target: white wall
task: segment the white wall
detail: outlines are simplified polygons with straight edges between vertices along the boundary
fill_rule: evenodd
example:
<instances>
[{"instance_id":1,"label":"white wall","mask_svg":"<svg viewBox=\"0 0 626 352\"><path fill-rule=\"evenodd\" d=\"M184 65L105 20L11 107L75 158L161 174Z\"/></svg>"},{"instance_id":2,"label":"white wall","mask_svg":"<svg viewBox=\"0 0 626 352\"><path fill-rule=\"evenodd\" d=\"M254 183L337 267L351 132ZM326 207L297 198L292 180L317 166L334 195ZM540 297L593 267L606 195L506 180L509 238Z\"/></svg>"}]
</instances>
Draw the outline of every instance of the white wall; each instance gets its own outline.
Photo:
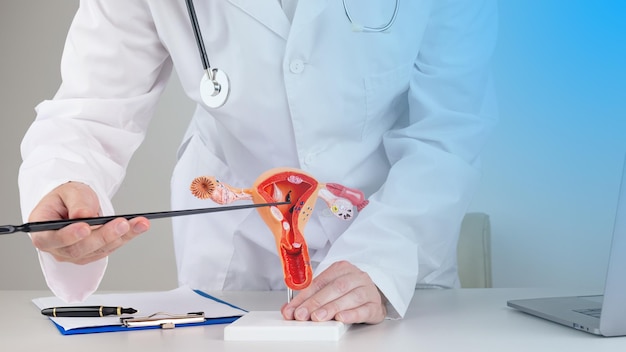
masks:
<instances>
[{"instance_id":1,"label":"white wall","mask_svg":"<svg viewBox=\"0 0 626 352\"><path fill-rule=\"evenodd\" d=\"M492 219L494 284L498 286L550 286L599 287L603 282L623 156L626 151L626 90L622 87L626 81L626 47L622 37L626 27L618 9L586 0L507 0L500 3L500 39L494 67L501 112L501 121L484 153L484 178L470 210L488 212ZM78 0L2 0L0 4L0 105L2 112L0 119L0 161L0 223L20 223L16 180L19 163L19 141L34 116L33 106L53 95L59 83L58 67L64 37ZM134 158L125 183L115 199L118 213L165 210L169 207L169 176L174 163L175 150L191 110L174 76L161 104L147 139ZM153 222L153 230L115 253L103 283L102 289L167 289L175 286L175 267L168 219ZM45 288L34 252L26 235L16 234L0 238L0 289Z\"/></svg>"}]
</instances>

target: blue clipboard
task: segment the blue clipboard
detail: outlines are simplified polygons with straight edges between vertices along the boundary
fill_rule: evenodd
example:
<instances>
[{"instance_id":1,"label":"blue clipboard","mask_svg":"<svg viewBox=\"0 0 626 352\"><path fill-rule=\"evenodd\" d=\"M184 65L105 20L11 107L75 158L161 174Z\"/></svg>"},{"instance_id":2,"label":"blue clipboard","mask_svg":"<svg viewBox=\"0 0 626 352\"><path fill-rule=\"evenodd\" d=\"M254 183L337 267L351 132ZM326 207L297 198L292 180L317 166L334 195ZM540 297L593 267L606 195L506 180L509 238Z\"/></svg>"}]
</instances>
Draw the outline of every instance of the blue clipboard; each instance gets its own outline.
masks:
<instances>
[{"instance_id":1,"label":"blue clipboard","mask_svg":"<svg viewBox=\"0 0 626 352\"><path fill-rule=\"evenodd\" d=\"M63 335L70 335L87 334L111 332L144 330L159 329L163 327L159 324L152 325L150 326L130 327L124 326L120 321L120 325L111 325L92 327L75 328L67 330L55 322L51 320L58 330ZM207 318L200 322L176 324L175 327L185 327L206 325L223 324L231 323L242 316L232 316L230 317ZM192 290L196 293L204 297L229 306L242 311L242 315L248 311L212 296L200 290Z\"/></svg>"}]
</instances>

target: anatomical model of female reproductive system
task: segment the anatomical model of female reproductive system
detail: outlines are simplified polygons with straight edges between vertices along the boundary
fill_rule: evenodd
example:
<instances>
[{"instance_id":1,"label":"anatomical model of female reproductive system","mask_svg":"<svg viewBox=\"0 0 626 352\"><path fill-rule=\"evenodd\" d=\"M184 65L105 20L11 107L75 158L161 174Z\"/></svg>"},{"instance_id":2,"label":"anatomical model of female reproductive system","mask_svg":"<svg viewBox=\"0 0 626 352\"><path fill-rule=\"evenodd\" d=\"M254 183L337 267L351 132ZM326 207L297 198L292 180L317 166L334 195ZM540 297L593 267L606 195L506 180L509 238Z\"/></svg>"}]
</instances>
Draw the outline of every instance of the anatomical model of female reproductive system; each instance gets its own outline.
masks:
<instances>
[{"instance_id":1,"label":"anatomical model of female reproductive system","mask_svg":"<svg viewBox=\"0 0 626 352\"><path fill-rule=\"evenodd\" d=\"M252 200L255 204L281 202L289 202L289 204L257 208L257 210L275 237L277 250L282 263L285 283L290 290L301 290L307 287L312 279L312 271L306 242L304 236L304 228L313 211L315 203L318 197L326 203L334 215L343 220L351 220L355 206L358 212L369 203L361 191L333 183L320 183L312 176L300 170L291 168L276 168L267 171L258 177L253 186L247 189L235 188L210 176L201 176L194 179L190 188L193 195L201 199L210 199L219 204L226 204L239 200Z\"/></svg>"}]
</instances>

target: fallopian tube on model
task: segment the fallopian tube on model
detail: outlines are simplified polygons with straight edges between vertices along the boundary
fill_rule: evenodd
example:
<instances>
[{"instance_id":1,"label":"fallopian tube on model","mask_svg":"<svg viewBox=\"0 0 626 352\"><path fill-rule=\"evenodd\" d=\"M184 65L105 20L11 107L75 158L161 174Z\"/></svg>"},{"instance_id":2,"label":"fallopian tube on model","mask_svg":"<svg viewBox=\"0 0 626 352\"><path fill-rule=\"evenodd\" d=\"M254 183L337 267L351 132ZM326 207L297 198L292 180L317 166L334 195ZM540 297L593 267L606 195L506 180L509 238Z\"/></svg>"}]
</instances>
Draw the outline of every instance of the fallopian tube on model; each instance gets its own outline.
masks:
<instances>
[{"instance_id":1,"label":"fallopian tube on model","mask_svg":"<svg viewBox=\"0 0 626 352\"><path fill-rule=\"evenodd\" d=\"M256 203L282 202L286 201L291 203L276 206L256 208L260 215L270 229L275 238L277 250L282 263L284 278L287 287L293 290L301 290L307 287L312 279L312 272L307 245L304 236L304 228L312 213L318 197L325 201L333 214L343 220L350 220L354 215L353 210L355 206L358 212L369 203L361 191L343 186L335 183L320 183L312 176L298 169L282 167L269 170L259 176L252 187L244 189L233 187L210 176L201 176L194 179L190 187L192 194L196 197L202 199L210 199L219 204L227 204L239 200L251 200Z\"/></svg>"}]
</instances>

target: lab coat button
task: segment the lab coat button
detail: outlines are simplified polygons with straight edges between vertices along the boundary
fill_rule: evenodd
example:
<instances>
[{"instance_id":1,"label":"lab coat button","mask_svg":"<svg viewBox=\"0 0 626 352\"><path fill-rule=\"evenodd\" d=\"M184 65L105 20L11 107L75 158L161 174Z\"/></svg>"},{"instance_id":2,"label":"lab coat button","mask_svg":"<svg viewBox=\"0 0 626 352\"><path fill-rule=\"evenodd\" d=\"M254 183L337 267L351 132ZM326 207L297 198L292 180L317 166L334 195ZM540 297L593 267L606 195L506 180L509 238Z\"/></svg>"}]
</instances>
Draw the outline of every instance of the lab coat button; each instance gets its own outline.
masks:
<instances>
[{"instance_id":1,"label":"lab coat button","mask_svg":"<svg viewBox=\"0 0 626 352\"><path fill-rule=\"evenodd\" d=\"M303 72L304 70L304 63L302 60L296 59L291 62L289 66L291 72L295 74L298 74Z\"/></svg>"},{"instance_id":2,"label":"lab coat button","mask_svg":"<svg viewBox=\"0 0 626 352\"><path fill-rule=\"evenodd\" d=\"M312 164L314 162L315 158L314 154L307 154L304 159L304 163L308 165Z\"/></svg>"}]
</instances>

